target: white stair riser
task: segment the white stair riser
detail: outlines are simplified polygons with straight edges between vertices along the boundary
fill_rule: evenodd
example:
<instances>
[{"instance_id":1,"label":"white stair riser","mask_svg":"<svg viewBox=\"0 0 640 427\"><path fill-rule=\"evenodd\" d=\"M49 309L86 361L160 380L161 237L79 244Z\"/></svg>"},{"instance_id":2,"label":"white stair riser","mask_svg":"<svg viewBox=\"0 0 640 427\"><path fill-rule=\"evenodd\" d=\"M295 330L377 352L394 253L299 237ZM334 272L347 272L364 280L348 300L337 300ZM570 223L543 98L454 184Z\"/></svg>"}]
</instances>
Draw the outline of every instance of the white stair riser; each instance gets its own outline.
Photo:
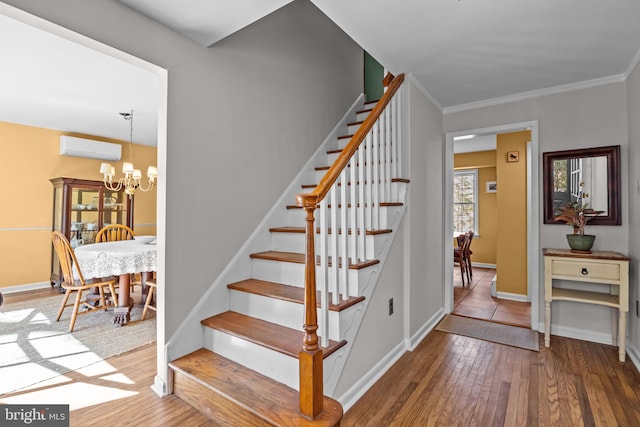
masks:
<instances>
[{"instance_id":1,"label":"white stair riser","mask_svg":"<svg viewBox=\"0 0 640 427\"><path fill-rule=\"evenodd\" d=\"M406 192L406 183L400 182L390 182L390 189L391 193L387 197L385 193L383 202L393 202L404 201L404 195ZM348 174L347 179L347 184L346 193L347 201L350 202L351 198L352 185L351 184L351 178ZM356 184L356 196L359 197L360 185L361 184ZM320 176L316 178L316 182L321 182L319 181L323 178ZM363 190L366 196L367 187L366 186ZM355 182L359 183L359 177L356 177ZM341 185L338 187L338 191L341 191L342 186ZM369 182L365 177L365 182ZM311 193L311 190L307 191Z\"/></svg>"},{"instance_id":2,"label":"white stair riser","mask_svg":"<svg viewBox=\"0 0 640 427\"><path fill-rule=\"evenodd\" d=\"M253 272L251 277L255 279L284 284L299 287L304 287L304 264L258 259L252 259L252 268ZM362 295L363 287L367 282L362 280L362 277L368 275L370 269L375 267L371 267L363 269L348 269L349 295L354 296ZM329 291L332 292L335 287L335 272L330 268L328 281ZM316 276L319 291L320 278L321 276L320 266L316 267Z\"/></svg>"},{"instance_id":3,"label":"white stair riser","mask_svg":"<svg viewBox=\"0 0 640 427\"><path fill-rule=\"evenodd\" d=\"M305 268L304 264L288 262L282 262L270 260L258 259L254 258L252 261L252 272L251 277L255 279L300 287L304 287L304 272Z\"/></svg>"},{"instance_id":4,"label":"white stair riser","mask_svg":"<svg viewBox=\"0 0 640 427\"><path fill-rule=\"evenodd\" d=\"M272 242L271 249L276 251L304 253L306 246L306 238L305 234L297 233L285 233L275 232L270 234L272 235ZM375 251L375 239L381 235L367 235L365 238L365 254L371 254L371 257L358 256L362 259L377 259L374 257ZM347 241L349 253L353 251L352 244L352 240L351 235L347 236ZM319 234L316 233L316 245L318 245ZM329 246L329 255L333 255L331 249ZM338 236L338 240L342 237Z\"/></svg>"},{"instance_id":5,"label":"white stair riser","mask_svg":"<svg viewBox=\"0 0 640 427\"><path fill-rule=\"evenodd\" d=\"M205 327L204 336L204 347L212 351L284 384L295 389L299 389L298 367L298 359L291 357L254 343L236 337L220 331Z\"/></svg>"},{"instance_id":6,"label":"white stair riser","mask_svg":"<svg viewBox=\"0 0 640 427\"><path fill-rule=\"evenodd\" d=\"M303 304L235 290L231 290L230 297L230 309L236 312L291 328L297 330L303 330L304 318L304 308ZM329 339L336 340L341 340L339 313L334 311L329 311L329 322L330 328ZM322 327L318 329L318 336L326 336ZM320 316L320 311L318 308L318 316Z\"/></svg>"},{"instance_id":7,"label":"white stair riser","mask_svg":"<svg viewBox=\"0 0 640 427\"><path fill-rule=\"evenodd\" d=\"M233 361L282 383L294 389L299 391L299 360L289 356L220 331L205 327L204 334L204 348L214 352ZM334 360L338 355L343 356L339 350L323 360L323 370L331 371L331 367L335 364Z\"/></svg>"},{"instance_id":8,"label":"white stair riser","mask_svg":"<svg viewBox=\"0 0 640 427\"><path fill-rule=\"evenodd\" d=\"M381 206L378 210L372 209L370 221L366 212L365 215L365 223L367 229L376 230L380 230L389 228L388 223L388 218L392 215L399 211L400 207L396 206ZM340 209L336 212L337 222L336 226L330 225L333 228L342 228L341 214ZM352 208L347 208L347 221L349 221ZM316 223L317 225L318 223L320 215L317 209L315 215ZM331 210L334 208L330 208L328 214L329 217L331 216ZM330 221L330 218L327 219Z\"/></svg>"},{"instance_id":9,"label":"white stair riser","mask_svg":"<svg viewBox=\"0 0 640 427\"><path fill-rule=\"evenodd\" d=\"M356 120L354 121L363 121L366 119L370 112L368 110L367 112L363 112L359 113L356 114ZM372 106L370 107L365 107L368 109L372 108Z\"/></svg>"}]
</instances>

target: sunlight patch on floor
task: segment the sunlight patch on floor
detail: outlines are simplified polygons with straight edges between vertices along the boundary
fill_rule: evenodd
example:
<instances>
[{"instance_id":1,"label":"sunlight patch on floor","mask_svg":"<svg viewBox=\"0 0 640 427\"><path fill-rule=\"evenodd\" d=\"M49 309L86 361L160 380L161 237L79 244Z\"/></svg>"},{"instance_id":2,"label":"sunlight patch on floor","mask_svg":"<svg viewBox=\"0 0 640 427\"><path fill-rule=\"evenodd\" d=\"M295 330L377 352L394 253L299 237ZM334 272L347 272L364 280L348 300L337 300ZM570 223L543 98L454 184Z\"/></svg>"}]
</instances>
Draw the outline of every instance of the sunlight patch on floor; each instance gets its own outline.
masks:
<instances>
[{"instance_id":1,"label":"sunlight patch on floor","mask_svg":"<svg viewBox=\"0 0 640 427\"><path fill-rule=\"evenodd\" d=\"M32 347L44 358L48 359L82 353L90 352L90 349L70 334L62 334L35 339L30 339L29 342Z\"/></svg>"},{"instance_id":2,"label":"sunlight patch on floor","mask_svg":"<svg viewBox=\"0 0 640 427\"><path fill-rule=\"evenodd\" d=\"M0 368L0 378L3 378L0 382L0 394L7 393L30 386L36 387L41 387L45 385L56 384L70 381L70 378L60 374L37 363L25 363L7 367ZM34 378L38 379L46 378L46 381L41 381L34 385Z\"/></svg>"},{"instance_id":3,"label":"sunlight patch on floor","mask_svg":"<svg viewBox=\"0 0 640 427\"><path fill-rule=\"evenodd\" d=\"M100 377L100 379L108 381L117 382L123 384L127 384L132 385L136 383L130 379L125 375L120 373L117 373L112 375Z\"/></svg>"},{"instance_id":4,"label":"sunlight patch on floor","mask_svg":"<svg viewBox=\"0 0 640 427\"><path fill-rule=\"evenodd\" d=\"M88 377L103 375L117 371L113 366L94 353L90 352L83 353L59 358L51 359L51 362L64 367Z\"/></svg>"}]
</instances>

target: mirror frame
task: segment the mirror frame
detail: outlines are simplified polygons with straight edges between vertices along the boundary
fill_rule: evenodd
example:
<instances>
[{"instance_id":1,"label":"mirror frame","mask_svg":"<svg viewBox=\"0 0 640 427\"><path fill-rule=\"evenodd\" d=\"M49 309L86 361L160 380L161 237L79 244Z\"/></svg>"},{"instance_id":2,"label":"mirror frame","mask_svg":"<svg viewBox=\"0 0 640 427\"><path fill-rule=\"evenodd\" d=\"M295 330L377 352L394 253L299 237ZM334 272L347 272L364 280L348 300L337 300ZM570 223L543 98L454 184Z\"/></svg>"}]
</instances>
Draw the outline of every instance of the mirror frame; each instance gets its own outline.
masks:
<instances>
[{"instance_id":1,"label":"mirror frame","mask_svg":"<svg viewBox=\"0 0 640 427\"><path fill-rule=\"evenodd\" d=\"M591 218L588 225L621 225L622 221L621 214L621 194L620 145L612 146L550 152L543 153L543 186L544 224L560 224L567 225L562 221L557 221L553 219L555 215L553 205L553 174L552 168L555 160L574 158L597 157L606 156L607 160L607 165L608 181L607 185L608 191L608 215L604 216L602 215Z\"/></svg>"}]
</instances>

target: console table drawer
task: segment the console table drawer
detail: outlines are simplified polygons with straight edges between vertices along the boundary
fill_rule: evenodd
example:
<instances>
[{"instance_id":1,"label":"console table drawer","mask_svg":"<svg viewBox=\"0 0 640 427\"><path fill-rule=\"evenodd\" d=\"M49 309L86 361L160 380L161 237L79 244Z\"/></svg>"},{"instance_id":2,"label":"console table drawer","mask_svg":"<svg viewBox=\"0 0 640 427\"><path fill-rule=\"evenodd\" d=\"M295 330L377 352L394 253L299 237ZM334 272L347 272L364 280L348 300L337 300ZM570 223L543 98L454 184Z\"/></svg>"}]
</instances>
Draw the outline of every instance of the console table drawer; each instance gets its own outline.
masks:
<instances>
[{"instance_id":1,"label":"console table drawer","mask_svg":"<svg viewBox=\"0 0 640 427\"><path fill-rule=\"evenodd\" d=\"M620 265L617 263L603 263L583 261L578 261L574 260L570 261L554 260L552 264L552 275L557 276L575 277L579 279L583 279L587 278L620 281Z\"/></svg>"}]
</instances>

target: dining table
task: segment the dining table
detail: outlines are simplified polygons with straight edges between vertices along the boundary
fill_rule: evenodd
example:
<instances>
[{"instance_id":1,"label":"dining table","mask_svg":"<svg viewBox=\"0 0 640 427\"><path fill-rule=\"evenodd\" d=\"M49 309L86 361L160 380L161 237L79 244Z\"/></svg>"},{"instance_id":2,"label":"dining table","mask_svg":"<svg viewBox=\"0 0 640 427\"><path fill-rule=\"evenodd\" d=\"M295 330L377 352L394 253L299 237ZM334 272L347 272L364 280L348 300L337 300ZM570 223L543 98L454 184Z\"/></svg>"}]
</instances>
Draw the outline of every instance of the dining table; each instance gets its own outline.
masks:
<instances>
[{"instance_id":1,"label":"dining table","mask_svg":"<svg viewBox=\"0 0 640 427\"><path fill-rule=\"evenodd\" d=\"M154 241L147 243L137 240L123 240L88 244L80 246L74 249L79 268L85 280L94 279L102 279L118 276L118 291L117 305L114 309L114 323L121 326L127 324L130 320L130 313L134 303L130 295L131 274L140 273L143 286L143 299L144 303L146 290L145 281L149 279L157 269L157 246Z\"/></svg>"}]
</instances>

